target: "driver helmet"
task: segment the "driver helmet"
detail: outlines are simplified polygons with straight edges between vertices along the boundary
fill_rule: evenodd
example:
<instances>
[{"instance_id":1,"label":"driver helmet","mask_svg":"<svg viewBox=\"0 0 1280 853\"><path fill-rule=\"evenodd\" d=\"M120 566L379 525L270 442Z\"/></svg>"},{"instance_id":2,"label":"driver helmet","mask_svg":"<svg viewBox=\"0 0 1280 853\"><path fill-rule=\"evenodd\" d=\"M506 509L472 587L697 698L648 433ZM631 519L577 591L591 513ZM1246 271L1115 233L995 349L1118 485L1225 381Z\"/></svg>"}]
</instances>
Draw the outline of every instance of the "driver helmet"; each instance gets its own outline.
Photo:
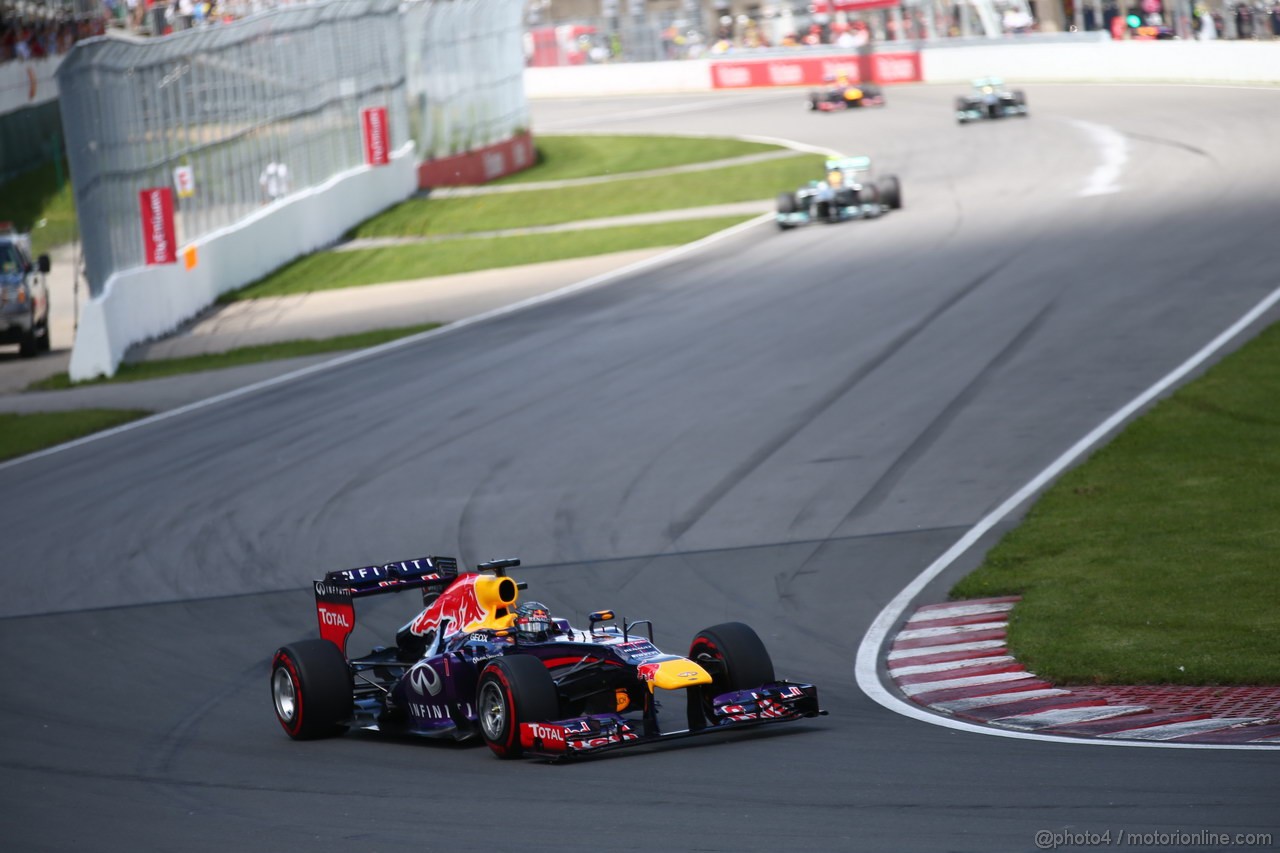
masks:
<instances>
[{"instance_id":1,"label":"driver helmet","mask_svg":"<svg viewBox=\"0 0 1280 853\"><path fill-rule=\"evenodd\" d=\"M542 603L535 601L521 602L516 608L515 626L519 640L532 641L543 641L551 637L553 625L549 609Z\"/></svg>"}]
</instances>

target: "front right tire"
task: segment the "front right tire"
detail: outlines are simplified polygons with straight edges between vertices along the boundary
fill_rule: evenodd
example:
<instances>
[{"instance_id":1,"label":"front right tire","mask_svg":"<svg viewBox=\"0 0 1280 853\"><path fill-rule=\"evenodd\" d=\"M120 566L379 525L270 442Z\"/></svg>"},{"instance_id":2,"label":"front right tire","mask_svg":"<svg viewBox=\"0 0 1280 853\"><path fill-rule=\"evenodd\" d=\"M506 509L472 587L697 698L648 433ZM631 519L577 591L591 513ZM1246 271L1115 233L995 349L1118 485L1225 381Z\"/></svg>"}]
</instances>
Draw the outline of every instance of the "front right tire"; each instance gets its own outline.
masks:
<instances>
[{"instance_id":1,"label":"front right tire","mask_svg":"<svg viewBox=\"0 0 1280 853\"><path fill-rule=\"evenodd\" d=\"M31 324L30 331L21 340L19 346L19 356L26 358L34 357L42 350L40 338L40 328L35 322L35 314L33 309L31 319ZM47 326L45 333L47 341Z\"/></svg>"},{"instance_id":2,"label":"front right tire","mask_svg":"<svg viewBox=\"0 0 1280 853\"><path fill-rule=\"evenodd\" d=\"M902 199L900 182L896 175L887 175L880 179L878 186L881 201L892 209L902 209Z\"/></svg>"},{"instance_id":3,"label":"front right tire","mask_svg":"<svg viewBox=\"0 0 1280 853\"><path fill-rule=\"evenodd\" d=\"M729 622L710 627L699 632L692 641L688 657L703 667L712 678L712 684L701 687L701 703L690 702L689 715L690 729L700 728L704 722L696 717L699 710L707 722L713 720L713 701L716 696L726 693L746 690L776 681L774 669L769 653L757 633L749 626L740 622Z\"/></svg>"}]
</instances>

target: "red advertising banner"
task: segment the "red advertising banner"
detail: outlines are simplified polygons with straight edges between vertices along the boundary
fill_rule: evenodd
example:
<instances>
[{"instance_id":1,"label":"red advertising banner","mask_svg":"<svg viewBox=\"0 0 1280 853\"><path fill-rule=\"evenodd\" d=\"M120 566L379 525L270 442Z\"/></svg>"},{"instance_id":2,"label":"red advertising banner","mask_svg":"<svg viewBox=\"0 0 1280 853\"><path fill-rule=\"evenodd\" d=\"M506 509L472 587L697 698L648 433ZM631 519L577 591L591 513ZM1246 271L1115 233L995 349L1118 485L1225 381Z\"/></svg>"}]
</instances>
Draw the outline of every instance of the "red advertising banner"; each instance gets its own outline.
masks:
<instances>
[{"instance_id":1,"label":"red advertising banner","mask_svg":"<svg viewBox=\"0 0 1280 853\"><path fill-rule=\"evenodd\" d=\"M786 86L815 86L842 75L853 83L864 82L859 57L855 55L839 56L783 58L751 61L718 61L711 64L713 88L721 89ZM918 82L922 79L919 53L914 52L876 53L870 56L871 79L865 82L887 83Z\"/></svg>"},{"instance_id":2,"label":"red advertising banner","mask_svg":"<svg viewBox=\"0 0 1280 853\"><path fill-rule=\"evenodd\" d=\"M511 139L469 152L445 158L423 162L418 167L419 186L424 189L436 187L481 184L532 166L536 158L532 136L526 132Z\"/></svg>"},{"instance_id":3,"label":"red advertising banner","mask_svg":"<svg viewBox=\"0 0 1280 853\"><path fill-rule=\"evenodd\" d=\"M874 80L879 83L894 83L917 82L923 81L921 55L917 52L904 52L900 53L876 53L871 56Z\"/></svg>"},{"instance_id":4,"label":"red advertising banner","mask_svg":"<svg viewBox=\"0 0 1280 853\"><path fill-rule=\"evenodd\" d=\"M139 194L142 229L144 245L144 260L147 265L168 264L177 262L176 233L172 190L167 187L143 189Z\"/></svg>"},{"instance_id":5,"label":"red advertising banner","mask_svg":"<svg viewBox=\"0 0 1280 853\"><path fill-rule=\"evenodd\" d=\"M895 8L901 5L901 0L817 0L810 6L810 11L814 14L829 14L833 11L863 11L875 9Z\"/></svg>"},{"instance_id":6,"label":"red advertising banner","mask_svg":"<svg viewBox=\"0 0 1280 853\"><path fill-rule=\"evenodd\" d=\"M376 166L389 164L390 154L388 116L386 106L361 109L364 144L365 160L366 164Z\"/></svg>"}]
</instances>

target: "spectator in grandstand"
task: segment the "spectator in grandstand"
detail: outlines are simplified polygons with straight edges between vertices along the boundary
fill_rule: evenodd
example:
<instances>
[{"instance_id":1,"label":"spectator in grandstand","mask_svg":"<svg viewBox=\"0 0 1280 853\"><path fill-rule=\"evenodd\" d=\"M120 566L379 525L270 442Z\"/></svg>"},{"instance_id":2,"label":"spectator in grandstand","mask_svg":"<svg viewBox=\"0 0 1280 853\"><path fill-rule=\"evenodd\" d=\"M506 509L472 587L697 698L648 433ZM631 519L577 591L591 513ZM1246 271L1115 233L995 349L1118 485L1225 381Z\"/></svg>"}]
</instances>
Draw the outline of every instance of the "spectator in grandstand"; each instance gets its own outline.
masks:
<instances>
[{"instance_id":1,"label":"spectator in grandstand","mask_svg":"<svg viewBox=\"0 0 1280 853\"><path fill-rule=\"evenodd\" d=\"M1218 34L1216 25L1213 16L1208 10L1204 10L1200 16L1200 26L1198 38L1205 41L1217 39Z\"/></svg>"}]
</instances>

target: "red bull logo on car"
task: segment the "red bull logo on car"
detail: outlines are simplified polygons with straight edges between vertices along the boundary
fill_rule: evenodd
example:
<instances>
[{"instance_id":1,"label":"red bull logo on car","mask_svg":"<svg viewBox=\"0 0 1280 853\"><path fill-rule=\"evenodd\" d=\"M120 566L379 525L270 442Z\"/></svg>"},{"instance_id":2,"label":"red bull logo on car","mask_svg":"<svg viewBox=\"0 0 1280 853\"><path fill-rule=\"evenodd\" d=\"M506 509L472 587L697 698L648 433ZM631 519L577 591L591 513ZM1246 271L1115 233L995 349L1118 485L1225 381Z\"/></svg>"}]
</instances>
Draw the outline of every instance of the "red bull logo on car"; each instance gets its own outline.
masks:
<instances>
[{"instance_id":1,"label":"red bull logo on car","mask_svg":"<svg viewBox=\"0 0 1280 853\"><path fill-rule=\"evenodd\" d=\"M410 627L411 633L421 636L438 629L443 622L448 622L446 633L450 635L462 631L474 631L482 628L501 629L509 627L514 617L507 609L516 602L516 586L510 579L476 574L461 576L413 621Z\"/></svg>"}]
</instances>

